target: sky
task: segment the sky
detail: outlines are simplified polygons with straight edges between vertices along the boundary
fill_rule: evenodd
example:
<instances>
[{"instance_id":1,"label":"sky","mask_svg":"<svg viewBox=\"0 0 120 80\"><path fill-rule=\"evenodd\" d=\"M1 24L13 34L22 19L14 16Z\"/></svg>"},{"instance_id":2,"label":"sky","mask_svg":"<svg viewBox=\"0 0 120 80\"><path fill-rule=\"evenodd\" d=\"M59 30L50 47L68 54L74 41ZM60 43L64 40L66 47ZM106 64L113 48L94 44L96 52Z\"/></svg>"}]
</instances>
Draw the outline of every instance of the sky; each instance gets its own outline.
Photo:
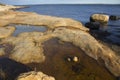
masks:
<instances>
[{"instance_id":1,"label":"sky","mask_svg":"<svg viewBox=\"0 0 120 80\"><path fill-rule=\"evenodd\" d=\"M120 0L0 0L0 3L9 4L16 5L20 5L33 4L120 4Z\"/></svg>"}]
</instances>

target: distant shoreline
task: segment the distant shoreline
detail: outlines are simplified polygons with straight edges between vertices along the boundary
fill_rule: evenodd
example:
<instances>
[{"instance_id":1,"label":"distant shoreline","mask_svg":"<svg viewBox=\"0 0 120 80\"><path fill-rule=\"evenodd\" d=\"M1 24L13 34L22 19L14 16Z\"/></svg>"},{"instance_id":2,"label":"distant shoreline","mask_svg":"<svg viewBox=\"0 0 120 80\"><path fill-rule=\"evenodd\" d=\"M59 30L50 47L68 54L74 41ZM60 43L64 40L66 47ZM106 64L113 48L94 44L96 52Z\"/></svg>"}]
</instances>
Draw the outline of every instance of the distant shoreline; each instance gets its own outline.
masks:
<instances>
[{"instance_id":1,"label":"distant shoreline","mask_svg":"<svg viewBox=\"0 0 120 80\"><path fill-rule=\"evenodd\" d=\"M26 5L13 5L16 6L32 6L45 5L103 5L114 6L115 5L116 6L120 6L120 4L28 4Z\"/></svg>"}]
</instances>

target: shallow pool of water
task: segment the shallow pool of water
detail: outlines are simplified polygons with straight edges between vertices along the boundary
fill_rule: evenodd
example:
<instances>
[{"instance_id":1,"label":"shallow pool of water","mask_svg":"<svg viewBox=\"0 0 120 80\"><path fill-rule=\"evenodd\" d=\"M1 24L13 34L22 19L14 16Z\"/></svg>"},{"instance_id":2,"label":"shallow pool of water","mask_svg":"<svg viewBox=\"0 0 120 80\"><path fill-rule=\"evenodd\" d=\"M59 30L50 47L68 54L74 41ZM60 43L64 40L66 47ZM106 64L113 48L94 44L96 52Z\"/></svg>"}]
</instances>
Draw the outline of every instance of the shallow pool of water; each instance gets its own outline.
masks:
<instances>
[{"instance_id":1,"label":"shallow pool of water","mask_svg":"<svg viewBox=\"0 0 120 80\"><path fill-rule=\"evenodd\" d=\"M35 31L39 32L43 32L47 31L47 28L44 26L37 26L25 25L12 25L15 26L16 29L13 35L15 36L19 34L19 33L26 32L31 32Z\"/></svg>"},{"instance_id":2,"label":"shallow pool of water","mask_svg":"<svg viewBox=\"0 0 120 80\"><path fill-rule=\"evenodd\" d=\"M96 61L88 56L79 48L75 46L70 43L62 42L55 38L56 39L52 39L47 41L43 44L44 46L44 53L46 57L46 58L45 62L41 63L36 63L28 64L31 68L37 70L37 71L41 71L47 74L55 77L56 79L57 80L116 80L116 78L105 68L104 63L102 60ZM73 58L74 56L78 57L78 62L75 62L71 60L72 61L67 60L67 58Z\"/></svg>"}]
</instances>

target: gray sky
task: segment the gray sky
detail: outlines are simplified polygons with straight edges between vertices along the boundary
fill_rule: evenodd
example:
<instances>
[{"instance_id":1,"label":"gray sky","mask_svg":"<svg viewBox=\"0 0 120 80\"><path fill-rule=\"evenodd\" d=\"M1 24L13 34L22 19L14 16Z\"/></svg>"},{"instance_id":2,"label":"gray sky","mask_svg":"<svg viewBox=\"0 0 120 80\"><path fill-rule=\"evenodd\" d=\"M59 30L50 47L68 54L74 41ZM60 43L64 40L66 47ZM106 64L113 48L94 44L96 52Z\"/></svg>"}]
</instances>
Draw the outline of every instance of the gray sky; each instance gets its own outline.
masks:
<instances>
[{"instance_id":1,"label":"gray sky","mask_svg":"<svg viewBox=\"0 0 120 80\"><path fill-rule=\"evenodd\" d=\"M10 4L17 5L30 4L120 4L120 0L0 0L1 3Z\"/></svg>"}]
</instances>

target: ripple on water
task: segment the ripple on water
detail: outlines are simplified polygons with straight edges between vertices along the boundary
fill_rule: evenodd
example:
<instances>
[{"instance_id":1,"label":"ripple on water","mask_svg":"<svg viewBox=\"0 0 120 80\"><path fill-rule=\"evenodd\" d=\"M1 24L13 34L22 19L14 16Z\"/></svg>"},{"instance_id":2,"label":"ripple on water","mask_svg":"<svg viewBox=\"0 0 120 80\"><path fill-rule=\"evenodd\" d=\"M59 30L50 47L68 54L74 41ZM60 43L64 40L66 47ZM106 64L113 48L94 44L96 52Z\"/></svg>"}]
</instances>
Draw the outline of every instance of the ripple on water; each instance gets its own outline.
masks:
<instances>
[{"instance_id":1,"label":"ripple on water","mask_svg":"<svg viewBox=\"0 0 120 80\"><path fill-rule=\"evenodd\" d=\"M105 39L107 39L114 43L119 44L120 44L120 25L118 26L114 26L116 25L112 26L109 26L107 30L110 34L111 32L111 35L110 36L106 36L108 37Z\"/></svg>"},{"instance_id":2,"label":"ripple on water","mask_svg":"<svg viewBox=\"0 0 120 80\"><path fill-rule=\"evenodd\" d=\"M19 33L26 32L31 32L35 31L39 32L43 32L47 31L47 28L44 26L37 26L25 25L15 25L16 29L13 35L15 36L19 34Z\"/></svg>"}]
</instances>

